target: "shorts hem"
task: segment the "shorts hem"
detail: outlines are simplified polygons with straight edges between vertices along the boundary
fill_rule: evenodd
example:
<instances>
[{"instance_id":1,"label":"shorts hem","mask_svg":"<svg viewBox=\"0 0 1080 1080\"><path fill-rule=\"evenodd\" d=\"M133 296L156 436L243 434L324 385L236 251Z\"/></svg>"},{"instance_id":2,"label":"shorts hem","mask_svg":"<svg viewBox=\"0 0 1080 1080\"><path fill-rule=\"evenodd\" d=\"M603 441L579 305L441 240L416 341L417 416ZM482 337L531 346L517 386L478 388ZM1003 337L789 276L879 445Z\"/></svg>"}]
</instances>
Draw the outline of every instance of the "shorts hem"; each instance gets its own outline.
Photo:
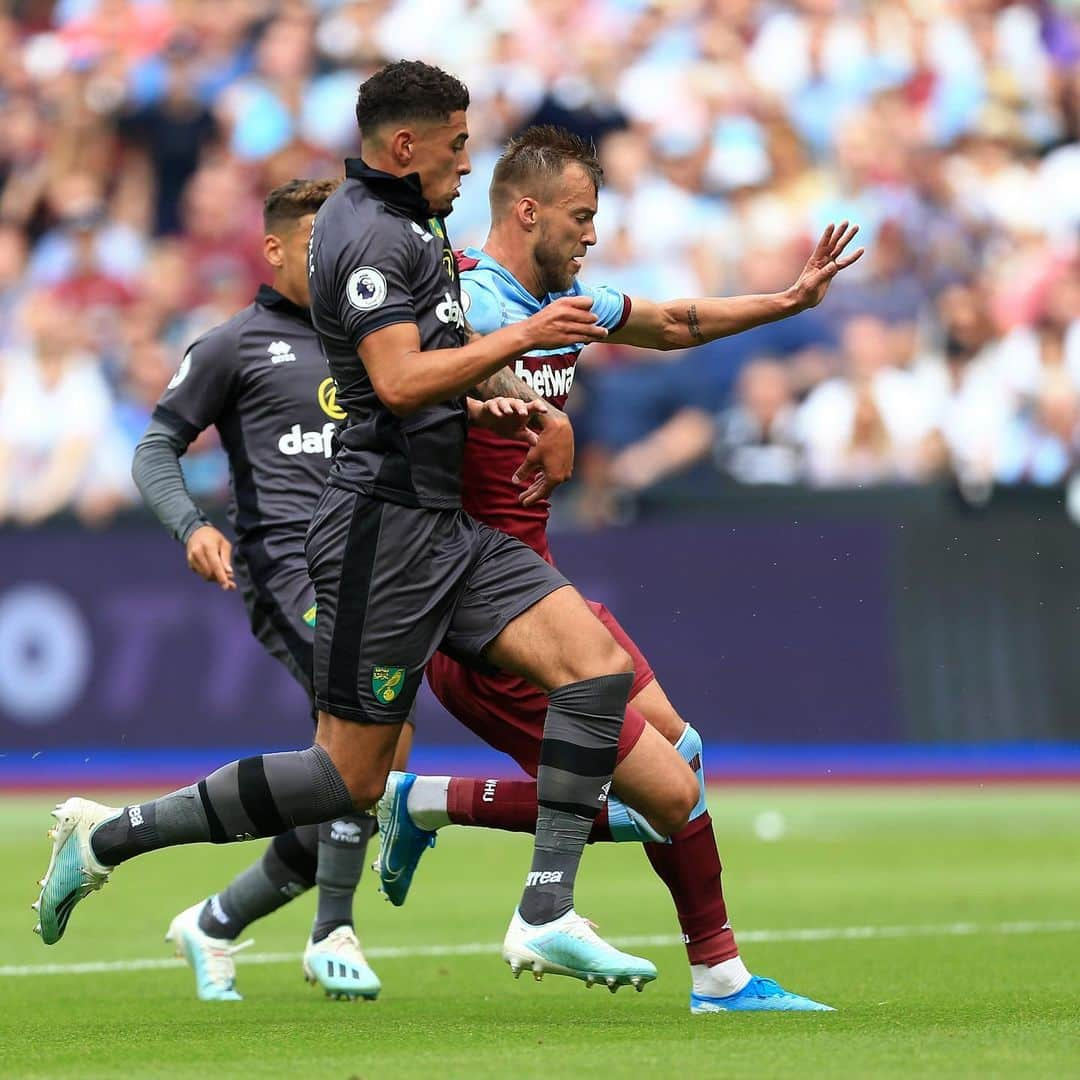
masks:
<instances>
[{"instance_id":1,"label":"shorts hem","mask_svg":"<svg viewBox=\"0 0 1080 1080\"><path fill-rule=\"evenodd\" d=\"M565 577L560 581L546 580L544 584L522 598L519 603L500 611L499 617L482 639L477 639L476 644L468 643L467 648L482 660L487 649L512 621L554 592L571 584Z\"/></svg>"},{"instance_id":2,"label":"shorts hem","mask_svg":"<svg viewBox=\"0 0 1080 1080\"><path fill-rule=\"evenodd\" d=\"M325 712L337 718L351 722L376 725L400 723L410 719L411 707L400 715L397 711L384 713L374 717L362 706L354 705L336 704L316 696L315 703L316 710Z\"/></svg>"}]
</instances>

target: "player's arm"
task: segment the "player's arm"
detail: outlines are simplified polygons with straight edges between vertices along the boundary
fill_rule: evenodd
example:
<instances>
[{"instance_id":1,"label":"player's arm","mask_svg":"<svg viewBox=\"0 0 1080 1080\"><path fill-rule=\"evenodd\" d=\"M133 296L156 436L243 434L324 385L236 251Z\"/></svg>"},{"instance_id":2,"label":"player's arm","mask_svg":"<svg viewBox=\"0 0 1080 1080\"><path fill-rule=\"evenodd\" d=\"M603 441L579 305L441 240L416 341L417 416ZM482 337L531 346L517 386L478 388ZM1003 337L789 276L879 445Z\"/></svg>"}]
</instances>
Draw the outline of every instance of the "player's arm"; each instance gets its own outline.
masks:
<instances>
[{"instance_id":1,"label":"player's arm","mask_svg":"<svg viewBox=\"0 0 1080 1080\"><path fill-rule=\"evenodd\" d=\"M208 519L187 491L180 463L193 438L174 425L162 420L158 410L136 447L132 467L132 476L146 504L172 536L185 545L188 566L205 580L218 583L225 590L235 589L231 558L231 543Z\"/></svg>"},{"instance_id":2,"label":"player's arm","mask_svg":"<svg viewBox=\"0 0 1080 1080\"><path fill-rule=\"evenodd\" d=\"M605 340L608 334L591 311L592 301L590 297L564 297L527 319L479 337L456 349L421 350L418 326L413 322L397 322L373 331L360 341L357 350L378 397L393 414L404 417L433 404L460 396L505 366L508 361L535 349L554 349L574 344Z\"/></svg>"},{"instance_id":3,"label":"player's arm","mask_svg":"<svg viewBox=\"0 0 1080 1080\"><path fill-rule=\"evenodd\" d=\"M859 260L864 248L845 255L845 250L859 229L844 222L838 227L828 226L795 283L780 293L717 298L678 299L658 303L634 298L627 322L610 336L610 342L662 350L680 349L698 345L788 317L820 304L835 274Z\"/></svg>"},{"instance_id":4,"label":"player's arm","mask_svg":"<svg viewBox=\"0 0 1080 1080\"><path fill-rule=\"evenodd\" d=\"M155 409L147 429L135 448L131 474L146 504L175 539L184 544L188 566L206 581L217 583L223 590L235 590L230 541L214 526L188 493L179 460L202 431L216 421L232 391L235 368L233 351L211 340L197 344L187 353L178 372Z\"/></svg>"}]
</instances>

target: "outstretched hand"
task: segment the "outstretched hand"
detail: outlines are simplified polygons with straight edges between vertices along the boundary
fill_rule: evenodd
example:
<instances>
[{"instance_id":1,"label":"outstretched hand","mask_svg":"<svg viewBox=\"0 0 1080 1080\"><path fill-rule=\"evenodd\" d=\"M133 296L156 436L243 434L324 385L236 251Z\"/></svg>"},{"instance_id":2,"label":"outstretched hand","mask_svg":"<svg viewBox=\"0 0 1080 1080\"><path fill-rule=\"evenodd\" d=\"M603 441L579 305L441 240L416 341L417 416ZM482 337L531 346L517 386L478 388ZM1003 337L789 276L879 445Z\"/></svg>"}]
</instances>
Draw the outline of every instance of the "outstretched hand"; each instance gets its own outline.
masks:
<instances>
[{"instance_id":1,"label":"outstretched hand","mask_svg":"<svg viewBox=\"0 0 1080 1080\"><path fill-rule=\"evenodd\" d=\"M845 250L858 231L859 227L845 221L838 226L831 224L825 229L815 249L792 288L799 310L817 306L824 298L830 284L837 273L856 262L866 250L860 247L850 254L844 254Z\"/></svg>"},{"instance_id":2,"label":"outstretched hand","mask_svg":"<svg viewBox=\"0 0 1080 1080\"><path fill-rule=\"evenodd\" d=\"M548 412L546 404L539 400L525 401L504 397L495 397L481 402L468 397L469 420L472 424L492 431L507 438L526 443L532 446L538 444L539 436L529 425L535 415Z\"/></svg>"}]
</instances>

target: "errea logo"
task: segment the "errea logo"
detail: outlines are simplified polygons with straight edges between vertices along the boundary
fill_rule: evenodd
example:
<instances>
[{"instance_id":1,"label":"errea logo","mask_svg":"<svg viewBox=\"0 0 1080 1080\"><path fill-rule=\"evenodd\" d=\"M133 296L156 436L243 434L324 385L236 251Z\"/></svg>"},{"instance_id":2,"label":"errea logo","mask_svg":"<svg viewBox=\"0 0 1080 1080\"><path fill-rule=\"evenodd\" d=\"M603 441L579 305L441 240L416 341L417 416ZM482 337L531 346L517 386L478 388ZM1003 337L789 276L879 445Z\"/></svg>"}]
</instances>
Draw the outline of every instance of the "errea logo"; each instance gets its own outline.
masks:
<instances>
[{"instance_id":1,"label":"errea logo","mask_svg":"<svg viewBox=\"0 0 1080 1080\"><path fill-rule=\"evenodd\" d=\"M527 874L526 883L526 887L535 887L540 885L553 884L557 884L563 881L563 871L531 871Z\"/></svg>"},{"instance_id":2,"label":"errea logo","mask_svg":"<svg viewBox=\"0 0 1080 1080\"><path fill-rule=\"evenodd\" d=\"M270 343L267 350L270 355L273 364L280 364L297 361L290 344L281 340Z\"/></svg>"}]
</instances>

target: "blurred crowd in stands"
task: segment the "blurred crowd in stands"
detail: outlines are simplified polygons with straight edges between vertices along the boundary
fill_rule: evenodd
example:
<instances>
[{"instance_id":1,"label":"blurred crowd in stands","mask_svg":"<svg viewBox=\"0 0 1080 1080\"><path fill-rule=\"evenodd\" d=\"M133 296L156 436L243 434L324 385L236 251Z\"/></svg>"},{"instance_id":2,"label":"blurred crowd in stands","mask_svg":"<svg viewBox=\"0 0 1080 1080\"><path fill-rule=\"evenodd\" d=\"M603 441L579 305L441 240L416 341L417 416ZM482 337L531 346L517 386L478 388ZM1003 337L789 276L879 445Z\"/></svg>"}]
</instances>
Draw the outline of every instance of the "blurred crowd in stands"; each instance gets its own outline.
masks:
<instances>
[{"instance_id":1,"label":"blurred crowd in stands","mask_svg":"<svg viewBox=\"0 0 1080 1080\"><path fill-rule=\"evenodd\" d=\"M623 493L643 490L704 461L738 484L876 485L953 477L972 494L1003 484L1062 484L1080 459L1080 1L998 2L994 0L796 0L153 0L13 0L0 26L0 521L34 523L66 509L95 524L138 499L129 477L131 451L188 342L250 301L264 275L261 247L261 196L286 178L340 175L342 158L358 152L353 111L358 83L385 60L412 56L445 66L470 85L473 170L449 224L456 245L484 241L487 181L503 140L532 121L561 123L597 141L607 175L597 220L599 242L586 259L582 278L650 298L776 291L792 283L824 223L845 218L860 222L867 254L815 311L681 354L596 346L586 352L573 399L579 446L576 504L590 521L604 521ZM221 494L228 482L221 453L209 434L184 459L190 489L203 500Z\"/></svg>"}]
</instances>

